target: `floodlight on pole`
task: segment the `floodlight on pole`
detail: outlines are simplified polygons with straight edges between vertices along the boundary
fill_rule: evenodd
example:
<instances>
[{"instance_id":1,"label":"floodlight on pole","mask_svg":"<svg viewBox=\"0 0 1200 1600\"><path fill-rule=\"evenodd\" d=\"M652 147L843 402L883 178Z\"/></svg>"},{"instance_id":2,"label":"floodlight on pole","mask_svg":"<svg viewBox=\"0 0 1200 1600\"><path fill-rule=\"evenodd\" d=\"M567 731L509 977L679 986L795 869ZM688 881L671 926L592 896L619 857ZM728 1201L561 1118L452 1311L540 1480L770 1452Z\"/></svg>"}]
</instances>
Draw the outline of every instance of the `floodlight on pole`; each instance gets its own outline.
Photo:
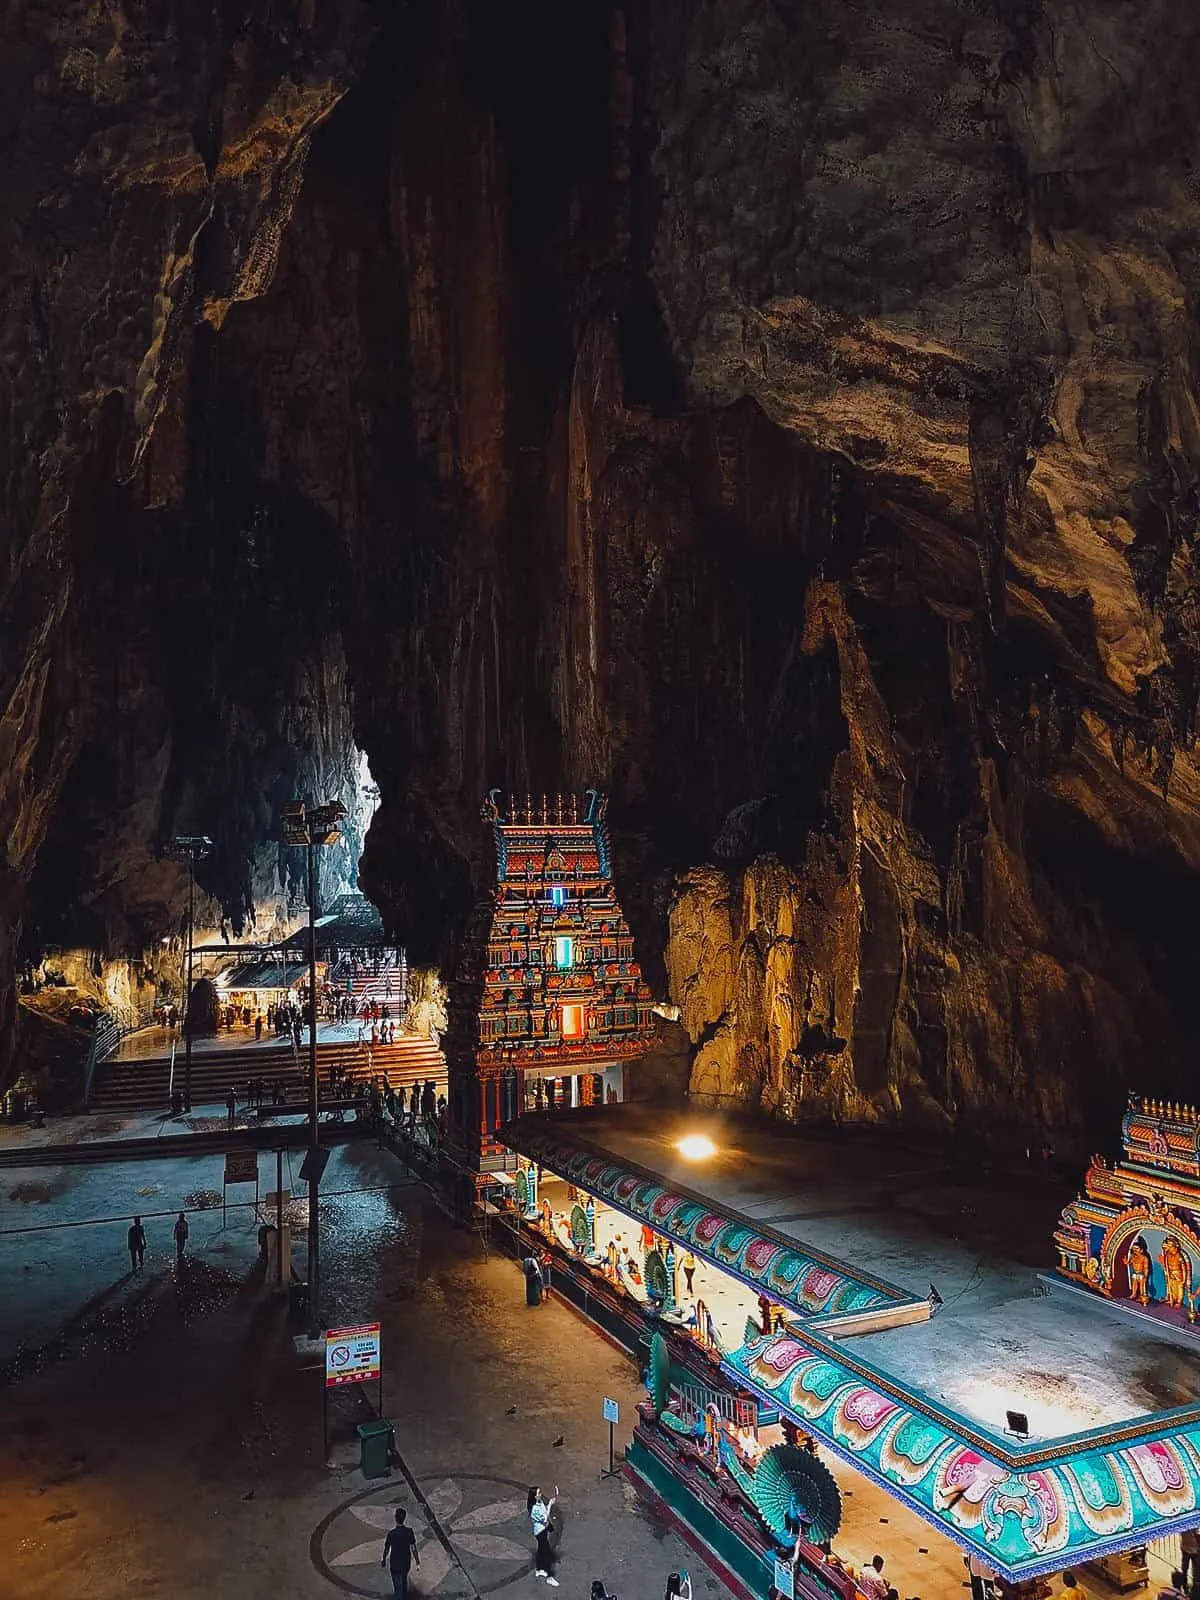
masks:
<instances>
[{"instance_id":1,"label":"floodlight on pole","mask_svg":"<svg viewBox=\"0 0 1200 1600\"><path fill-rule=\"evenodd\" d=\"M320 806L309 806L298 800L287 802L281 807L281 838L285 846L306 849L309 932L309 1149L307 1162L309 1193L308 1242L309 1332L316 1338L320 1328L319 1291L319 1187L323 1163L319 1146L319 1089L317 1055L316 929L317 917L315 859L316 848L333 844L340 838L340 824L347 814L346 808L338 798Z\"/></svg>"},{"instance_id":2,"label":"floodlight on pole","mask_svg":"<svg viewBox=\"0 0 1200 1600\"><path fill-rule=\"evenodd\" d=\"M191 1112L192 1024L191 1009L193 985L195 871L196 862L208 856L214 843L209 836L181 835L175 837L167 853L172 859L188 862L188 931L186 993L183 1014L184 1036L185 1041L184 1108L187 1113Z\"/></svg>"}]
</instances>

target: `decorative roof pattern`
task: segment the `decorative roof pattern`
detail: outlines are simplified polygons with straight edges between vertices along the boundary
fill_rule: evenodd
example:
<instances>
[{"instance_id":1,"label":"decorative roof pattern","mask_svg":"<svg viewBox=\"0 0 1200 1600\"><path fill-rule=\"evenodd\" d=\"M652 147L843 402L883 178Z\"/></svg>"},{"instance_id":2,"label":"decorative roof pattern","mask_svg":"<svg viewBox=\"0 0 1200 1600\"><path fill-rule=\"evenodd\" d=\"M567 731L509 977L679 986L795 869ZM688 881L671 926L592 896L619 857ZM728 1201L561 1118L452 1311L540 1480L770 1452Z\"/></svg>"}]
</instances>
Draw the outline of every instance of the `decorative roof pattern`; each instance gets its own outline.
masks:
<instances>
[{"instance_id":1,"label":"decorative roof pattern","mask_svg":"<svg viewBox=\"0 0 1200 1600\"><path fill-rule=\"evenodd\" d=\"M681 1186L665 1184L662 1178L630 1162L619 1162L574 1137L556 1137L553 1128L524 1119L504 1129L504 1141L548 1169L707 1260L802 1317L824 1317L917 1303L909 1293L764 1227L757 1226Z\"/></svg>"},{"instance_id":2,"label":"decorative roof pattern","mask_svg":"<svg viewBox=\"0 0 1200 1600\"><path fill-rule=\"evenodd\" d=\"M978 1552L982 1560L1012 1582L1051 1573L1195 1523L1200 1506L1200 1413L1194 1408L1141 1420L1144 1425L1096 1430L1044 1445L1005 1448L985 1442L966 1420L906 1392L859 1362L857 1371L816 1340L778 1335L749 1342L721 1363L736 1381L750 1387L957 1542Z\"/></svg>"}]
</instances>

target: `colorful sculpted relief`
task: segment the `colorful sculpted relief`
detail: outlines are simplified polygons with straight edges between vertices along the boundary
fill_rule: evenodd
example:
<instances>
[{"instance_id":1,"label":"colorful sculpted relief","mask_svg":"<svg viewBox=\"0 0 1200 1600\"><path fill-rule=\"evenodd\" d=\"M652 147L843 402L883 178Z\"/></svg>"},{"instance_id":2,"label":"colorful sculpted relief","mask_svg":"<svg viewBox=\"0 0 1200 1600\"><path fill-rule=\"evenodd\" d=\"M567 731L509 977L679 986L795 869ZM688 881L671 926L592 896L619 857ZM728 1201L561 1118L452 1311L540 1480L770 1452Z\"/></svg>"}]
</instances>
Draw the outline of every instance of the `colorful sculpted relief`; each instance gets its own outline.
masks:
<instances>
[{"instance_id":1,"label":"colorful sculpted relief","mask_svg":"<svg viewBox=\"0 0 1200 1600\"><path fill-rule=\"evenodd\" d=\"M810 1431L944 1528L951 1537L977 1550L987 1563L1020 1577L1056 1570L1087 1553L1130 1546L1159 1531L1163 1520L1195 1516L1200 1506L1200 1427L1162 1439L1124 1445L1103 1440L1068 1443L1052 1463L1025 1466L999 1449L992 1453L967 1439L953 1414L920 1410L914 1396L907 1403L882 1391L814 1345L787 1334L751 1340L722 1364L767 1401L777 1404Z\"/></svg>"},{"instance_id":2,"label":"colorful sculpted relief","mask_svg":"<svg viewBox=\"0 0 1200 1600\"><path fill-rule=\"evenodd\" d=\"M1113 1300L1123 1301L1165 1321L1194 1324L1200 1311L1200 1120L1195 1109L1133 1098L1123 1122L1123 1157L1111 1166L1097 1155L1087 1170L1083 1195L1065 1208L1055 1236L1060 1273Z\"/></svg>"},{"instance_id":3,"label":"colorful sculpted relief","mask_svg":"<svg viewBox=\"0 0 1200 1600\"><path fill-rule=\"evenodd\" d=\"M550 1132L516 1130L511 1136L512 1145L546 1168L694 1252L804 1317L828 1317L918 1302L901 1289L780 1238L774 1238L669 1187L652 1174L593 1153L577 1139L557 1139Z\"/></svg>"},{"instance_id":4,"label":"colorful sculpted relief","mask_svg":"<svg viewBox=\"0 0 1200 1600\"><path fill-rule=\"evenodd\" d=\"M472 1160L503 1157L498 1129L522 1113L526 1071L534 1074L539 1110L545 1081L548 1109L555 1109L553 1078L577 1078L579 1103L592 1104L620 1094L616 1084L605 1081L604 1068L642 1055L658 1039L651 994L635 955L632 933L615 894L604 796L588 790L583 806L575 795L527 797L502 814L496 789L485 800L481 815L493 835L496 877L489 896L476 906L449 992L449 1022L444 1044L449 1069L452 1140Z\"/></svg>"},{"instance_id":5,"label":"colorful sculpted relief","mask_svg":"<svg viewBox=\"0 0 1200 1600\"><path fill-rule=\"evenodd\" d=\"M496 841L496 882L485 944L470 954L482 980L476 1005L477 1035L473 1042L478 1063L559 1065L567 1072L578 1071L582 1062L639 1056L656 1038L649 991L634 953L632 934L618 903L612 878L604 799L590 791L584 817L574 796L528 798L506 818L500 814L494 790L482 809Z\"/></svg>"}]
</instances>

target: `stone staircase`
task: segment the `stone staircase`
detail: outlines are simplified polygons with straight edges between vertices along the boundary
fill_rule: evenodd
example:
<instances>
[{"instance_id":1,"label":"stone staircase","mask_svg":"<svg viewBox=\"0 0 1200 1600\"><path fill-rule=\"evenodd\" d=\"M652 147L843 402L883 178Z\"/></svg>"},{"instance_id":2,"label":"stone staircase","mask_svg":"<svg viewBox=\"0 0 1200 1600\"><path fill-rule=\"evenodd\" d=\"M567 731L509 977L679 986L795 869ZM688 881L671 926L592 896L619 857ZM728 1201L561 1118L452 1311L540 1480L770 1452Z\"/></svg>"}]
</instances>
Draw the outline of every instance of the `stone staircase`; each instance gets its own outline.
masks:
<instances>
[{"instance_id":1,"label":"stone staircase","mask_svg":"<svg viewBox=\"0 0 1200 1600\"><path fill-rule=\"evenodd\" d=\"M269 1099L272 1086L280 1081L288 1103L306 1104L308 1076L308 1043L295 1053L290 1045L261 1045L197 1050L192 1057L192 1104L223 1104L232 1088L243 1100L248 1079L263 1079ZM355 1041L318 1043L318 1063L322 1095L328 1095L330 1066L341 1063L352 1081L384 1076L394 1089L408 1088L412 1083L432 1079L440 1091L445 1088L447 1072L441 1050L428 1039L402 1035L394 1044L369 1046ZM166 1055L139 1059L110 1059L96 1066L90 1106L95 1111L120 1112L166 1109L170 1099L170 1056ZM181 1044L175 1055L174 1088L182 1092L185 1060Z\"/></svg>"},{"instance_id":2,"label":"stone staircase","mask_svg":"<svg viewBox=\"0 0 1200 1600\"><path fill-rule=\"evenodd\" d=\"M360 1016L366 1002L372 1000L387 1007L389 1016L394 1022L401 1016L407 993L407 963L404 953L400 952L398 962L375 971L372 965L345 963L337 969L338 987L343 987L346 976L353 979L353 994Z\"/></svg>"}]
</instances>

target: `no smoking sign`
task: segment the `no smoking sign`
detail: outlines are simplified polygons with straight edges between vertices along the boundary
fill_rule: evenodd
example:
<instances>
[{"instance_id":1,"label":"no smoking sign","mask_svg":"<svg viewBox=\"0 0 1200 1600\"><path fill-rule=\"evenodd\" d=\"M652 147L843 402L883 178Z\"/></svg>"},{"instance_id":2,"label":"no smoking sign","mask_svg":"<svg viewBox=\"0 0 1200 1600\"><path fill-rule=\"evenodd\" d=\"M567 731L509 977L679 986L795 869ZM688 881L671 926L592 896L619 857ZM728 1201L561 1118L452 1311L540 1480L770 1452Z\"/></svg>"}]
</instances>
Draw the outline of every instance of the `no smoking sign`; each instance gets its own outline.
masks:
<instances>
[{"instance_id":1,"label":"no smoking sign","mask_svg":"<svg viewBox=\"0 0 1200 1600\"><path fill-rule=\"evenodd\" d=\"M381 1369L381 1325L377 1322L348 1328L328 1330L325 1338L326 1358L326 1388L379 1379Z\"/></svg>"}]
</instances>

